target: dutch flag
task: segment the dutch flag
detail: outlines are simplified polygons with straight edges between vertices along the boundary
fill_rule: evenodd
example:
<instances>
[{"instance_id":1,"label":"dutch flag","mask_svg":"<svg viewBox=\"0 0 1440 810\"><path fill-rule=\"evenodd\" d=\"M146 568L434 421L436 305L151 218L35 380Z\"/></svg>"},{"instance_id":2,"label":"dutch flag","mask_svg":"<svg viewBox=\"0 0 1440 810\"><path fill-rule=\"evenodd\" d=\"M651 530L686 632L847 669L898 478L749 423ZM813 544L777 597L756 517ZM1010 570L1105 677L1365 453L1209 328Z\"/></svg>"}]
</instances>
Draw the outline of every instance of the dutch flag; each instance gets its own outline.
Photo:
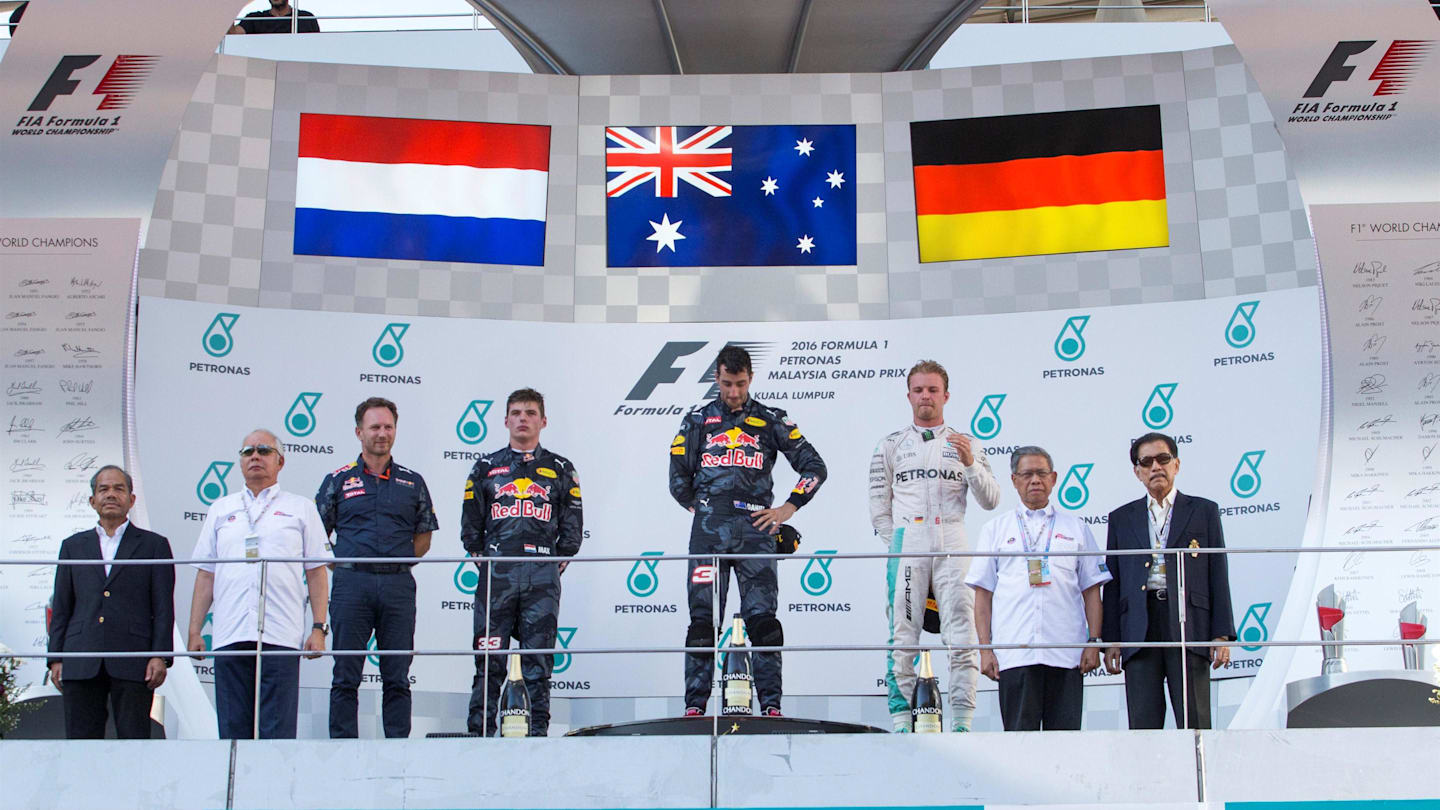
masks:
<instances>
[{"instance_id":1,"label":"dutch flag","mask_svg":"<svg viewBox=\"0 0 1440 810\"><path fill-rule=\"evenodd\" d=\"M541 266L544 256L549 144L549 126L350 116L301 114L297 165L294 254Z\"/></svg>"}]
</instances>

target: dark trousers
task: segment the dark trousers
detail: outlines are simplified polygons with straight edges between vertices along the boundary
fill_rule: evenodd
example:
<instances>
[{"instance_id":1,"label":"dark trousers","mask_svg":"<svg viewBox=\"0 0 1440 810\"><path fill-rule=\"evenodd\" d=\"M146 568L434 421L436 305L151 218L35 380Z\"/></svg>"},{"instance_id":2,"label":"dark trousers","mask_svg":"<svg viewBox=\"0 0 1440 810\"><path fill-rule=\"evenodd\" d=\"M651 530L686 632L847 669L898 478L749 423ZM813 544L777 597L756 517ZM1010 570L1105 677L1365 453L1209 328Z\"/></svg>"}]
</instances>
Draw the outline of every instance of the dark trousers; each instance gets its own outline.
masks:
<instances>
[{"instance_id":1,"label":"dark trousers","mask_svg":"<svg viewBox=\"0 0 1440 810\"><path fill-rule=\"evenodd\" d=\"M377 650L413 649L416 614L416 584L411 572L377 573L336 567L329 607L334 650L365 650L373 634ZM383 687L382 712L384 734L388 738L408 738L411 728L410 655L388 655L381 653L378 658ZM358 690L366 657L361 656L334 656L328 731L332 738L358 737Z\"/></svg>"},{"instance_id":2,"label":"dark trousers","mask_svg":"<svg viewBox=\"0 0 1440 810\"><path fill-rule=\"evenodd\" d=\"M143 682L110 677L102 663L99 673L96 677L79 680L62 679L66 735L68 739L101 739L105 737L107 718L107 703L114 720L116 739L149 739L151 735L151 712L153 693Z\"/></svg>"},{"instance_id":3,"label":"dark trousers","mask_svg":"<svg viewBox=\"0 0 1440 810\"><path fill-rule=\"evenodd\" d=\"M547 562L531 563L487 563L479 566L480 576L475 596L474 627L474 649L509 650L513 638L522 649L554 648L557 637L558 609L561 593L558 564ZM508 655L476 656L476 668L468 710L467 729L473 733L494 737L498 729L499 697L507 673ZM530 737L548 735L551 678L556 662L556 655L523 655L521 659L522 675L530 701Z\"/></svg>"},{"instance_id":4,"label":"dark trousers","mask_svg":"<svg viewBox=\"0 0 1440 810\"><path fill-rule=\"evenodd\" d=\"M215 693L219 737L223 739L249 739L255 737L255 658L247 656L218 656L215 660ZM260 667L259 739L295 739L297 729L299 664L299 655L262 656ZM256 642L238 642L219 649L224 650L256 650ZM263 650L296 650L267 643Z\"/></svg>"},{"instance_id":5,"label":"dark trousers","mask_svg":"<svg viewBox=\"0 0 1440 810\"><path fill-rule=\"evenodd\" d=\"M1135 652L1124 665L1126 698L1129 727L1133 729L1158 729L1164 727L1167 690L1177 728L1182 725L1182 697L1181 650L1177 648L1144 648ZM1208 648L1198 648L1195 652L1183 654L1188 682L1188 729L1210 729L1209 682L1210 676ZM1178 630L1171 624L1167 602L1151 596L1147 599L1147 641L1178 641Z\"/></svg>"},{"instance_id":6,"label":"dark trousers","mask_svg":"<svg viewBox=\"0 0 1440 810\"><path fill-rule=\"evenodd\" d=\"M752 631L751 621L767 619L777 626L778 584L775 560L717 560L692 559L689 564L688 607L692 634L687 634L687 641L700 641L709 645L718 607L720 617L724 617L731 573L737 578L741 604L740 613L746 622L747 637ZM775 553L775 538L754 528L749 513L699 506L693 519L688 553ZM714 654L686 653L684 666L685 706L705 709L716 673ZM755 690L761 710L780 707L782 695L782 653L752 653ZM715 568L712 581L696 581L696 569L702 567ZM749 636L746 643L757 646L779 646ZM718 629L722 635L729 622L722 622ZM705 628L703 635L696 628Z\"/></svg>"},{"instance_id":7,"label":"dark trousers","mask_svg":"<svg viewBox=\"0 0 1440 810\"><path fill-rule=\"evenodd\" d=\"M1040 664L1000 670L999 701L1005 731L1062 730L1080 730L1083 710L1083 676L1078 668L1061 668Z\"/></svg>"}]
</instances>

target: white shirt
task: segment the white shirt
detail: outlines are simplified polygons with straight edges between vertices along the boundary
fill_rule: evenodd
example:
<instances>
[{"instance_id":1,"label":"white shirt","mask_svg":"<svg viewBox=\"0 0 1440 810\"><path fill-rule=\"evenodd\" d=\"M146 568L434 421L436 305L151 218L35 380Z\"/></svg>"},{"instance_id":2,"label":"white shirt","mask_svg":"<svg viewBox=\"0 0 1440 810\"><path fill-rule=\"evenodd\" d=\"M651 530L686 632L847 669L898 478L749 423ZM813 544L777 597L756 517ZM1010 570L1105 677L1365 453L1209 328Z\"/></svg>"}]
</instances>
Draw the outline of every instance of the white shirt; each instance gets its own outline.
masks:
<instances>
[{"instance_id":1,"label":"white shirt","mask_svg":"<svg viewBox=\"0 0 1440 810\"><path fill-rule=\"evenodd\" d=\"M305 610L308 593L303 572L324 566L332 555L326 547L327 536L313 500L279 490L278 484L262 490L257 498L246 488L215 501L208 510L193 556L198 559L237 559L246 557L246 538L252 527L259 538L259 557L313 557L314 563L271 563L267 564L264 643L300 649L314 619ZM239 642L258 640L260 567L258 563L193 563L198 568L215 574L213 610L213 649Z\"/></svg>"},{"instance_id":2,"label":"white shirt","mask_svg":"<svg viewBox=\"0 0 1440 810\"><path fill-rule=\"evenodd\" d=\"M1037 556L1042 556L1049 537L1051 551L1094 551L1096 556L1049 556L1050 586L1030 586L1026 557L974 557L965 584L992 591L991 641L995 644L1031 644L1075 642L1083 644L1090 637L1082 595L1083 590L1112 580L1100 547L1086 524L1072 514L1058 513L1051 504L1041 511L1024 510ZM975 551L1024 552L1026 539L1019 526L1019 511L1010 510L990 520L982 530ZM1042 664L1062 668L1079 668L1082 648L994 650L1000 669ZM1053 536L1045 531L1052 514L1055 518Z\"/></svg>"},{"instance_id":3,"label":"white shirt","mask_svg":"<svg viewBox=\"0 0 1440 810\"><path fill-rule=\"evenodd\" d=\"M129 524L127 520L118 527L113 537L107 535L103 527L97 524L96 530L99 537L100 550L102 559L109 561L114 559L121 539ZM108 577L112 566L107 563L104 567L106 577Z\"/></svg>"},{"instance_id":4,"label":"white shirt","mask_svg":"<svg viewBox=\"0 0 1440 810\"><path fill-rule=\"evenodd\" d=\"M1172 486L1170 492L1162 499L1158 501L1147 492L1146 499L1150 522L1147 526L1147 535L1151 542L1152 548L1164 548L1168 540L1168 536L1174 528L1166 523L1173 517L1173 508L1178 490ZM1167 590L1166 565L1171 558L1161 554L1154 554L1147 579L1147 588L1152 591L1163 591ZM1156 543L1155 530L1164 528L1164 533Z\"/></svg>"}]
</instances>

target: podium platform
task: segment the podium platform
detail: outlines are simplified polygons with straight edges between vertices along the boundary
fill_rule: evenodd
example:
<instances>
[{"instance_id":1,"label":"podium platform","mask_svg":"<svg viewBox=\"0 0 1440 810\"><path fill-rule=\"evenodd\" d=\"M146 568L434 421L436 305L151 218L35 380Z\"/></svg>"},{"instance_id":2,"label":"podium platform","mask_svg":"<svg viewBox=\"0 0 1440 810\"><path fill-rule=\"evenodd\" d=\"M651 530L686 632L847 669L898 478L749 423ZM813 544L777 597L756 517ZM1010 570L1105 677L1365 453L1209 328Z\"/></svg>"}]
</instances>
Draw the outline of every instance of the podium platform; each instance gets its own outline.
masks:
<instances>
[{"instance_id":1,"label":"podium platform","mask_svg":"<svg viewBox=\"0 0 1440 810\"><path fill-rule=\"evenodd\" d=\"M1430 672L1418 670L1371 670L1324 675L1292 682L1287 685L1287 728L1345 728L1423 726L1440 726L1440 712L1432 711L1428 701L1436 685Z\"/></svg>"},{"instance_id":2,"label":"podium platform","mask_svg":"<svg viewBox=\"0 0 1440 810\"><path fill-rule=\"evenodd\" d=\"M591 726L573 730L566 735L579 737L600 736L703 735L714 734L718 736L778 734L864 734L887 733L881 729L860 724L789 717L770 717L750 715L732 716L704 716L664 718Z\"/></svg>"}]
</instances>

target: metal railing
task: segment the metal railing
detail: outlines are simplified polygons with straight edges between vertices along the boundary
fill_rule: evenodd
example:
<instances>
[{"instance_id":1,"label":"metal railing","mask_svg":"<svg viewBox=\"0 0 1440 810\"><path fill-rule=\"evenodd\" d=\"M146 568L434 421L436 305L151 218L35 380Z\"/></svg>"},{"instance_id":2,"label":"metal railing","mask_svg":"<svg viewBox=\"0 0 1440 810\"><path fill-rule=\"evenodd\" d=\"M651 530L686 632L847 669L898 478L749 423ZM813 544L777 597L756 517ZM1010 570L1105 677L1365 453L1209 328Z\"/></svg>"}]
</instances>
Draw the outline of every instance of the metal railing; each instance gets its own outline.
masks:
<instances>
[{"instance_id":1,"label":"metal railing","mask_svg":"<svg viewBox=\"0 0 1440 810\"><path fill-rule=\"evenodd\" d=\"M1186 580L1183 556L1223 555L1440 551L1440 544L1320 546L1316 547L1116 549L1101 552L1048 550L1043 557L1097 557L1173 555L1182 562L1177 568L1179 640L1029 643L903 644L791 644L745 647L751 653L785 652L896 651L946 650L947 654L971 651L1108 648L1164 649L1178 648L1185 652L1199 648L1242 646L1248 649L1277 647L1439 645L1440 638L1403 639L1285 640L1203 640L1186 638ZM0 566L103 565L259 565L261 585L257 607L257 649L186 651L168 650L128 651L8 652L5 656L23 659L119 658L192 657L252 657L256 665L256 685L253 735L259 737L259 670L262 657L446 656L556 655L556 648L508 648L372 649L308 651L301 649L264 649L265 582L270 564L315 563L315 557L245 557L217 559L116 559L66 560L23 558L0 559ZM715 553L664 555L602 555L566 557L475 557L467 556L382 558L385 564L481 564L487 575L484 594L492 591L493 562L545 565L627 562L708 562L752 560L839 560L946 558L1004 558L1037 556L1035 551L970 551L759 554ZM647 646L563 648L566 655L592 655L672 653L712 655L723 654L730 648L721 644L724 620L719 609L719 577L712 580L712 610L715 645L702 646L651 645ZM375 557L326 557L324 564L374 564ZM486 637L490 636L489 610L482 607L480 583L476 583L476 610L486 610ZM1188 667L1181 666L1182 694L1189 695ZM1188 698L1176 727L1189 728ZM719 710L715 711L712 733L718 734ZM488 707L482 714L482 726L489 728ZM712 677L711 700L716 699L716 680Z\"/></svg>"}]
</instances>

